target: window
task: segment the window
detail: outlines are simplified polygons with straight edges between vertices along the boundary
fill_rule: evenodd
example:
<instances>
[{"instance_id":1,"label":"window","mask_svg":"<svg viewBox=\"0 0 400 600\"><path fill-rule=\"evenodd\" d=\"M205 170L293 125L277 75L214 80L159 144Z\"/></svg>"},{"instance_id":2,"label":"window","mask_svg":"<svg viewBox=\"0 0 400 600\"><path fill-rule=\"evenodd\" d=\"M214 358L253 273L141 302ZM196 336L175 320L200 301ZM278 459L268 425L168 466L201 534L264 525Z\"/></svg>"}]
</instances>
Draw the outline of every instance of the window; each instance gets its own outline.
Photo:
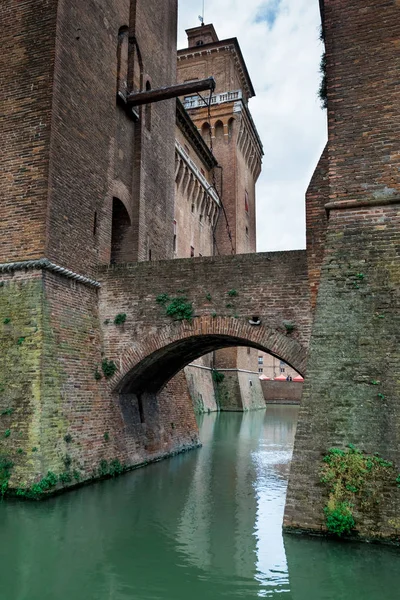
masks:
<instances>
[{"instance_id":1,"label":"window","mask_svg":"<svg viewBox=\"0 0 400 600\"><path fill-rule=\"evenodd\" d=\"M202 224L203 220L203 215L201 214L200 213L199 218L200 224Z\"/></svg>"},{"instance_id":2,"label":"window","mask_svg":"<svg viewBox=\"0 0 400 600\"><path fill-rule=\"evenodd\" d=\"M199 40L196 42L196 46L200 46L204 45L204 41L203 40Z\"/></svg>"},{"instance_id":3,"label":"window","mask_svg":"<svg viewBox=\"0 0 400 600\"><path fill-rule=\"evenodd\" d=\"M191 208L191 212L194 213L195 211L195 205L196 204L192 203Z\"/></svg>"},{"instance_id":4,"label":"window","mask_svg":"<svg viewBox=\"0 0 400 600\"><path fill-rule=\"evenodd\" d=\"M246 233L247 238L249 235L249 230L247 226L246 227L245 229Z\"/></svg>"},{"instance_id":5,"label":"window","mask_svg":"<svg viewBox=\"0 0 400 600\"><path fill-rule=\"evenodd\" d=\"M112 224L111 247L111 255L110 260L112 264L127 262L129 257L130 245L130 236L129 236L131 224L129 215L122 201L117 198L113 198L112 213Z\"/></svg>"},{"instance_id":6,"label":"window","mask_svg":"<svg viewBox=\"0 0 400 600\"><path fill-rule=\"evenodd\" d=\"M177 223L175 219L173 222L173 251L176 252L177 248Z\"/></svg>"},{"instance_id":7,"label":"window","mask_svg":"<svg viewBox=\"0 0 400 600\"><path fill-rule=\"evenodd\" d=\"M258 371L260 374L263 373L263 368L259 368Z\"/></svg>"},{"instance_id":8,"label":"window","mask_svg":"<svg viewBox=\"0 0 400 600\"><path fill-rule=\"evenodd\" d=\"M94 212L93 230L93 236L96 236L97 230L97 211Z\"/></svg>"},{"instance_id":9,"label":"window","mask_svg":"<svg viewBox=\"0 0 400 600\"><path fill-rule=\"evenodd\" d=\"M190 249L190 257L194 257L195 255L195 250L193 246L191 246Z\"/></svg>"},{"instance_id":10,"label":"window","mask_svg":"<svg viewBox=\"0 0 400 600\"><path fill-rule=\"evenodd\" d=\"M249 198L248 193L249 192L245 191L245 212L248 213L249 213Z\"/></svg>"},{"instance_id":11,"label":"window","mask_svg":"<svg viewBox=\"0 0 400 600\"><path fill-rule=\"evenodd\" d=\"M250 355L251 350L249 346L247 349L247 354Z\"/></svg>"},{"instance_id":12,"label":"window","mask_svg":"<svg viewBox=\"0 0 400 600\"><path fill-rule=\"evenodd\" d=\"M280 367L280 371L281 373L285 373L285 367Z\"/></svg>"},{"instance_id":13,"label":"window","mask_svg":"<svg viewBox=\"0 0 400 600\"><path fill-rule=\"evenodd\" d=\"M264 357L260 356L258 358L258 363L262 365L263 363L263 358Z\"/></svg>"}]
</instances>

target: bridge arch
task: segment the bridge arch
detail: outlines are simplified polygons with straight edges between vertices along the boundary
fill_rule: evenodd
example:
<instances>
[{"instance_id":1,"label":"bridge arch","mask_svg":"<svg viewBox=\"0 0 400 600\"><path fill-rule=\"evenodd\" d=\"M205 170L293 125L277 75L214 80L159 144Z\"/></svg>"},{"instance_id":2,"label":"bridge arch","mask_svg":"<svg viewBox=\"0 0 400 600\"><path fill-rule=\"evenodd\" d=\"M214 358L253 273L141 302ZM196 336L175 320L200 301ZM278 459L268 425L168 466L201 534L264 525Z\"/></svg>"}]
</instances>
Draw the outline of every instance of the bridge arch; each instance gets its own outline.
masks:
<instances>
[{"instance_id":1,"label":"bridge arch","mask_svg":"<svg viewBox=\"0 0 400 600\"><path fill-rule=\"evenodd\" d=\"M190 321L177 322L163 327L127 348L120 357L118 373L109 381L113 391L121 394L147 392L156 393L162 389L172 377L192 361L207 353L220 349L235 346L249 346L271 354L283 360L301 374L305 375L307 351L293 336L283 334L265 324L254 325L246 318L199 316Z\"/></svg>"}]
</instances>

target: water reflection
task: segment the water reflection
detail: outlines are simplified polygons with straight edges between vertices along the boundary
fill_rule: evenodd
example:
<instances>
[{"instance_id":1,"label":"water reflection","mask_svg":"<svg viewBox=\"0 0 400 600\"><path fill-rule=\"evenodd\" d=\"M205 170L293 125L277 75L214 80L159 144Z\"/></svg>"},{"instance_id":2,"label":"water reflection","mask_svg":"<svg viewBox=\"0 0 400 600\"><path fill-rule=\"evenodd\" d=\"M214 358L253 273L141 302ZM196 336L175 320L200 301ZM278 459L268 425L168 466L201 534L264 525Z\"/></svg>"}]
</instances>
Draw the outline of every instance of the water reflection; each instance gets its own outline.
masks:
<instances>
[{"instance_id":1,"label":"water reflection","mask_svg":"<svg viewBox=\"0 0 400 600\"><path fill-rule=\"evenodd\" d=\"M273 406L263 413L209 415L201 422L202 449L139 470L117 480L100 483L41 504L0 503L0 600L195 600L233 598L285 597L289 600L397 599L400 582L399 553L389 549L365 545L341 544L292 536L282 537L281 528L288 471L297 418L297 408Z\"/></svg>"}]
</instances>

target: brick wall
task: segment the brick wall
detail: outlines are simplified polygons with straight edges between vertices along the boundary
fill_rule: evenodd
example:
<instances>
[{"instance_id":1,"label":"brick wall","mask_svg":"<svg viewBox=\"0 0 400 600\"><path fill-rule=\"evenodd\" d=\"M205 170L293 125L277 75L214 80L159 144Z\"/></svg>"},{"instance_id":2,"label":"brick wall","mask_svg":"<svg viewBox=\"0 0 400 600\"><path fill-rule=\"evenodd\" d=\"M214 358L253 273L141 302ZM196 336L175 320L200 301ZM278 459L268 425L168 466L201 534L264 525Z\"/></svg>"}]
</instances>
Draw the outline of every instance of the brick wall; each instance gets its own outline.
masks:
<instances>
[{"instance_id":1,"label":"brick wall","mask_svg":"<svg viewBox=\"0 0 400 600\"><path fill-rule=\"evenodd\" d=\"M173 378L157 397L150 395L144 401L142 421L134 413L131 400L111 393L104 377L97 379L95 373L102 373L101 362L105 357L102 347L96 302L97 290L49 273L34 272L3 276L0 288L0 344L1 348L0 367L0 420L1 433L0 454L14 463L10 485L12 489L29 487L51 471L58 475L67 473L72 477L66 486L101 476L100 463L117 459L126 466L135 466L199 444L198 431L183 372Z\"/></svg>"},{"instance_id":2,"label":"brick wall","mask_svg":"<svg viewBox=\"0 0 400 600\"><path fill-rule=\"evenodd\" d=\"M4 0L1 7L1 37L2 41L0 91L2 106L0 117L1 149L0 195L2 207L0 253L0 262L8 262L41 257L45 254L46 237L46 215L47 209L53 74L54 67L57 3L52 0L42 0L38 11L38 1Z\"/></svg>"},{"instance_id":3,"label":"brick wall","mask_svg":"<svg viewBox=\"0 0 400 600\"><path fill-rule=\"evenodd\" d=\"M91 273L99 259L103 262L110 260L112 208L113 196L123 202L130 218L130 228L125 243L124 258L132 260L172 256L174 140L175 106L174 100L151 105L151 127L144 108L140 109L140 121L135 125L116 104L117 78L125 90L143 89L148 80L153 88L173 83L176 78L175 54L176 42L176 0L169 0L161 5L140 1L136 3L135 20L130 14L130 3L126 0L117 4L99 4L93 0L83 2L61 2L58 17L58 36L55 75L51 169L48 257L76 271ZM130 59L117 70L118 32L125 26L138 42L130 47Z\"/></svg>"},{"instance_id":4,"label":"brick wall","mask_svg":"<svg viewBox=\"0 0 400 600\"><path fill-rule=\"evenodd\" d=\"M327 53L328 115L330 177L330 200L349 200L386 199L400 194L398 141L400 133L400 111L398 73L400 60L398 51L400 20L400 5L392 0L375 0L361 4L354 0L324 0L324 27Z\"/></svg>"},{"instance_id":5,"label":"brick wall","mask_svg":"<svg viewBox=\"0 0 400 600\"><path fill-rule=\"evenodd\" d=\"M266 403L285 403L296 404L300 403L303 389L303 384L301 383L284 381L285 382L275 381L261 381L261 386Z\"/></svg>"},{"instance_id":6,"label":"brick wall","mask_svg":"<svg viewBox=\"0 0 400 600\"><path fill-rule=\"evenodd\" d=\"M316 301L320 276L320 272L324 254L326 233L328 221L327 210L326 212L325 205L329 200L328 159L328 146L326 146L323 152L306 193L306 227L308 273L310 286L311 300L312 307L315 308Z\"/></svg>"},{"instance_id":7,"label":"brick wall","mask_svg":"<svg viewBox=\"0 0 400 600\"><path fill-rule=\"evenodd\" d=\"M307 345L310 329L310 318L305 255L304 251L278 253L201 258L105 267L98 273L103 285L100 295L100 306L101 322L109 320L110 324L104 327L104 341L107 355L123 365L128 364L130 355L140 347L155 344L160 350L173 339L173 331L180 331L181 322L174 323L165 312L165 308L156 301L158 295L167 294L172 298L184 294L193 304L195 317L206 318L210 328L222 326L224 317L231 320L233 331L235 322L238 328L245 327L254 333L246 333L253 341L262 331L248 324L249 318L259 315L263 326L279 333L289 345L294 341L293 351L299 342L304 349ZM214 341L210 345L205 337L197 355L197 357L216 348ZM128 315L125 324L120 328L111 324L118 312ZM196 357L183 349L181 368ZM293 322L295 327L293 332L287 336L285 322ZM190 324L183 324L182 336L187 336L191 330ZM228 292L233 289L237 291L237 296L229 296ZM293 364L294 357L284 358L288 364ZM297 365L298 370L302 371L305 367ZM170 334L162 333L170 327ZM180 357L177 348L174 355Z\"/></svg>"},{"instance_id":8,"label":"brick wall","mask_svg":"<svg viewBox=\"0 0 400 600\"><path fill-rule=\"evenodd\" d=\"M289 483L284 524L287 529L325 531L323 508L327 501L327 490L320 482L321 460L330 447L344 447L350 443L369 454L377 453L394 463L392 484L385 484L381 501L373 509L363 508L355 497L355 534L366 538L398 540L398 517L400 509L400 492L395 482L400 466L399 394L400 366L398 347L400 337L399 302L400 268L399 253L400 233L400 198L398 138L400 122L400 86L397 74L400 58L396 49L400 35L400 7L398 2L377 0L361 6L357 1L324 0L324 29L327 53L329 139L328 143L329 179L329 217L307 369Z\"/></svg>"}]
</instances>

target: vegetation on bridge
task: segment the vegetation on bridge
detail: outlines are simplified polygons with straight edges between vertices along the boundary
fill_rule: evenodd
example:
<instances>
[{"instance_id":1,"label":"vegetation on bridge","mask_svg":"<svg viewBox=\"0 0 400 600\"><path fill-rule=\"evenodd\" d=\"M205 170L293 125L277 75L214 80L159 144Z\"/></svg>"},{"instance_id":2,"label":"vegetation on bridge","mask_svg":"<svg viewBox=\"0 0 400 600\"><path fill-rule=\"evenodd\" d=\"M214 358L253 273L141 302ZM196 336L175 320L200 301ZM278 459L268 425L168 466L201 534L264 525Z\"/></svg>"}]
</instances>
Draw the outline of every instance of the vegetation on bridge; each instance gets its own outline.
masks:
<instances>
[{"instance_id":1,"label":"vegetation on bridge","mask_svg":"<svg viewBox=\"0 0 400 600\"><path fill-rule=\"evenodd\" d=\"M177 321L181 321L186 320L190 322L192 321L194 313L193 304L187 300L187 296L181 295L172 298L165 294L160 294L156 299L157 303L161 305L165 308L166 315Z\"/></svg>"}]
</instances>

